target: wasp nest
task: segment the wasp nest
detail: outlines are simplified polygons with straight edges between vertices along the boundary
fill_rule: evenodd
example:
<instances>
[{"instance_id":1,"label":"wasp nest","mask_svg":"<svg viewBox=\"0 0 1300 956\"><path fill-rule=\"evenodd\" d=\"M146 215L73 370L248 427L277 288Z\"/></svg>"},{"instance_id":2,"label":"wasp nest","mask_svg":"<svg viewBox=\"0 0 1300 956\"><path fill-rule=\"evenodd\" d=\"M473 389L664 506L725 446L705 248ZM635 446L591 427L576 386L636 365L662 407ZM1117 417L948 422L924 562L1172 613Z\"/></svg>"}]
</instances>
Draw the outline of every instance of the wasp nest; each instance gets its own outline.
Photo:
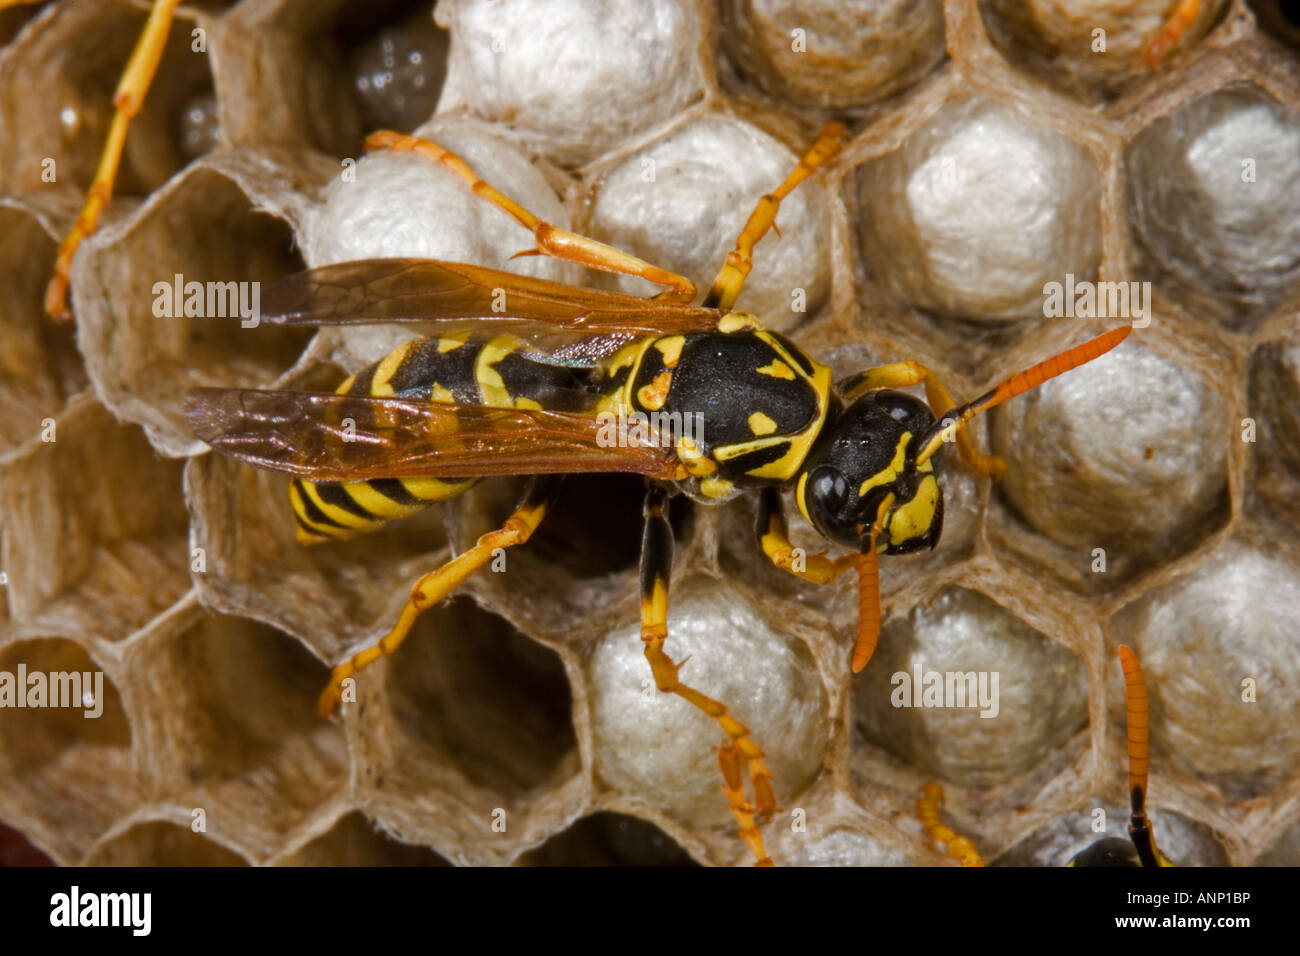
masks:
<instances>
[{"instance_id":1,"label":"wasp nest","mask_svg":"<svg viewBox=\"0 0 1300 956\"><path fill-rule=\"evenodd\" d=\"M936 551L882 561L885 630L867 673L849 675L857 600L849 580L816 590L768 565L752 540L753 502L671 509L678 541L668 648L690 682L725 701L768 751L782 810L765 832L778 863L892 865L943 862L911 812L927 778L948 786L950 819L994 861L1058 865L1105 828L1121 832L1124 796L1123 690L1114 646L1129 642L1144 660L1153 702L1152 816L1164 851L1185 863L1300 864L1300 670L1294 610L1300 600L1300 290L1298 284L1300 32L1275 3L1206 2L1165 61L1152 69L1140 51L1176 4L949 0L945 3L604 0L215 0L182 4L153 89L130 134L116 200L73 267L74 331L43 319L42 286L98 159L117 77L148 11L144 0L50 1L0 18L0 283L0 673L88 674L76 707L32 707L0 713L0 819L61 863L735 863L746 859L717 789L716 725L654 687L636 632L640 481L624 478L573 479L533 540L422 619L398 654L365 672L340 727L317 718L313 702L332 665L386 631L412 582L508 514L520 484L503 478L370 536L305 549L296 543L283 478L205 453L180 414L186 389L202 385L327 389L414 333L407 327L276 331L177 310L177 282L269 282L305 266L387 255L439 257L649 294L649 286L527 256L533 238L447 171L413 155L362 154L365 132L385 126L435 137L536 213L708 283L756 200L778 183L827 119L849 122L847 148L784 205L740 302L842 374L909 357L938 370L959 400L1112 324L1138 326L1121 349L978 420L975 437L1011 464L1001 484L973 478L948 454L946 532ZM918 688L930 674L976 674L967 707L928 707ZM795 526L795 544L821 551L816 534Z\"/></svg>"}]
</instances>

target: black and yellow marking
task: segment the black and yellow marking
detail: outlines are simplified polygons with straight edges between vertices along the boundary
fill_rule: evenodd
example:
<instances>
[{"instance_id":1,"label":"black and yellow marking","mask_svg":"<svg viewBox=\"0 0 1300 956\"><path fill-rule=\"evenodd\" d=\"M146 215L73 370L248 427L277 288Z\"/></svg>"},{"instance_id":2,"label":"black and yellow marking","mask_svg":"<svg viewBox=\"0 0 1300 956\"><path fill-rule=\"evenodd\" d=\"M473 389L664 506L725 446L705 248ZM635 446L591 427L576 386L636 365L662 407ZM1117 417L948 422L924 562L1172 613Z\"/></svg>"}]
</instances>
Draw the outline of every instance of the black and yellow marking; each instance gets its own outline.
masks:
<instances>
[{"instance_id":1,"label":"black and yellow marking","mask_svg":"<svg viewBox=\"0 0 1300 956\"><path fill-rule=\"evenodd\" d=\"M398 347L378 362L346 379L336 393L382 397L419 398L441 403L537 409L577 410L595 400L578 370L539 362L520 352L524 344L511 337L478 334L414 339ZM471 488L476 479L468 476L463 480L431 478L389 478L350 482L314 482L297 478L290 483L289 495L300 541L306 544L351 537L377 529L385 523L412 515L432 503L452 498Z\"/></svg>"}]
</instances>

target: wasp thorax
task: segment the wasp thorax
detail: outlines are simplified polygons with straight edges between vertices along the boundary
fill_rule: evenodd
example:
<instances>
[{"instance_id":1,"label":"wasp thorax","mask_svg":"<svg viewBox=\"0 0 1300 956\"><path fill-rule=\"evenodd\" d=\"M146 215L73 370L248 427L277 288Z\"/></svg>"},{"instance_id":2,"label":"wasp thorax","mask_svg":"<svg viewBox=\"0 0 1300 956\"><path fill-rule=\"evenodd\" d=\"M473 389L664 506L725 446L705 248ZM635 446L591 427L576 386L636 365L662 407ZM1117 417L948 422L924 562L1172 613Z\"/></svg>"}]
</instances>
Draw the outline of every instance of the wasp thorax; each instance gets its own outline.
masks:
<instances>
[{"instance_id":1,"label":"wasp thorax","mask_svg":"<svg viewBox=\"0 0 1300 956\"><path fill-rule=\"evenodd\" d=\"M933 458L917 466L915 458L921 438L936 422L926 404L902 392L882 390L858 398L827 426L808 457L797 483L797 501L804 516L824 537L845 547L862 550L883 502L890 493L895 495L877 539L876 551L895 554L935 547L942 527L942 497Z\"/></svg>"}]
</instances>

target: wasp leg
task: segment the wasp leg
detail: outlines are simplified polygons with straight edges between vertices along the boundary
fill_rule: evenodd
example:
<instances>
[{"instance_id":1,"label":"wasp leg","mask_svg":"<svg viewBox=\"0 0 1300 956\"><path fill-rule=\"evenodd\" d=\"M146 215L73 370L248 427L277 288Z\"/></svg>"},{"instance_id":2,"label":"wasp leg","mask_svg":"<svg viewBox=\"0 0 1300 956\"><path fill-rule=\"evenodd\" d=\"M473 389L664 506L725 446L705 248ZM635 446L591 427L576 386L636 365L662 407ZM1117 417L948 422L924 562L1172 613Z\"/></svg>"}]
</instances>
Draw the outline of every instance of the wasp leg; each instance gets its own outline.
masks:
<instances>
[{"instance_id":1,"label":"wasp leg","mask_svg":"<svg viewBox=\"0 0 1300 956\"><path fill-rule=\"evenodd\" d=\"M1183 35L1194 23L1199 13L1201 4L1200 0L1181 0L1158 32L1142 48L1141 55L1149 68L1154 69L1165 56L1176 46Z\"/></svg>"},{"instance_id":2,"label":"wasp leg","mask_svg":"<svg viewBox=\"0 0 1300 956\"><path fill-rule=\"evenodd\" d=\"M764 488L760 494L754 531L762 550L776 567L811 583L822 585L832 582L856 563L858 556L851 552L832 560L825 553L807 555L792 545L788 536L788 525L779 491L775 488Z\"/></svg>"},{"instance_id":3,"label":"wasp leg","mask_svg":"<svg viewBox=\"0 0 1300 956\"><path fill-rule=\"evenodd\" d=\"M734 304L752 267L752 255L754 247L766 234L769 228L776 229L775 220L781 201L801 183L823 166L841 147L845 131L844 124L836 122L826 126L787 178L772 192L760 198L704 300L704 305L729 310Z\"/></svg>"},{"instance_id":4,"label":"wasp leg","mask_svg":"<svg viewBox=\"0 0 1300 956\"><path fill-rule=\"evenodd\" d=\"M924 384L928 403L936 417L941 419L956 406L953 398L936 374L927 367L912 359L867 370L854 377L843 393L844 402L849 402L868 391L884 388L898 388ZM1006 471L1005 461L998 456L986 455L979 451L966 430L956 432L957 445L962 458L969 468L977 474L999 479Z\"/></svg>"},{"instance_id":5,"label":"wasp leg","mask_svg":"<svg viewBox=\"0 0 1300 956\"><path fill-rule=\"evenodd\" d=\"M944 790L937 784L931 782L924 785L917 803L917 815L933 839L945 846L947 854L960 862L962 866L975 867L983 867L985 863L972 840L957 834L943 823L940 818L940 810L944 801Z\"/></svg>"},{"instance_id":6,"label":"wasp leg","mask_svg":"<svg viewBox=\"0 0 1300 956\"><path fill-rule=\"evenodd\" d=\"M777 810L770 772L763 762L764 753L750 737L750 731L730 714L725 705L680 682L677 677L680 666L666 654L668 591L673 549L672 531L666 515L667 494L661 486L652 485L647 493L644 508L645 518L640 571L641 591L641 631L645 653L659 691L675 694L718 721L730 741L717 751L724 781L723 788L740 828L740 835L760 866L772 866L756 823L756 817L769 816ZM753 806L746 800L742 776L742 763L747 767L755 795Z\"/></svg>"},{"instance_id":7,"label":"wasp leg","mask_svg":"<svg viewBox=\"0 0 1300 956\"><path fill-rule=\"evenodd\" d=\"M460 157L429 140L384 130L370 134L365 141L366 150L385 148L395 151L410 151L434 160L457 175L468 184L472 192L503 210L525 228L533 232L537 247L515 255L547 255L605 272L638 276L668 289L657 298L690 302L698 291L691 280L651 264L611 246L547 223L480 178Z\"/></svg>"},{"instance_id":8,"label":"wasp leg","mask_svg":"<svg viewBox=\"0 0 1300 956\"><path fill-rule=\"evenodd\" d=\"M543 519L555 485L554 480L534 480L526 492L522 501L501 528L482 535L473 547L417 581L392 630L377 643L359 652L333 670L330 681L319 697L318 707L322 716L332 716L341 704L343 682L382 657L392 656L404 641L419 614L444 600L460 585L491 560L496 550L522 544L528 540Z\"/></svg>"},{"instance_id":9,"label":"wasp leg","mask_svg":"<svg viewBox=\"0 0 1300 956\"><path fill-rule=\"evenodd\" d=\"M70 230L58 247L54 275L47 287L44 304L47 313L55 319L66 320L70 315L67 299L72 259L82 240L96 232L101 211L111 198L130 122L139 113L162 56L174 12L181 0L154 0L149 17L118 84L113 101L115 113L95 175L84 205Z\"/></svg>"}]
</instances>

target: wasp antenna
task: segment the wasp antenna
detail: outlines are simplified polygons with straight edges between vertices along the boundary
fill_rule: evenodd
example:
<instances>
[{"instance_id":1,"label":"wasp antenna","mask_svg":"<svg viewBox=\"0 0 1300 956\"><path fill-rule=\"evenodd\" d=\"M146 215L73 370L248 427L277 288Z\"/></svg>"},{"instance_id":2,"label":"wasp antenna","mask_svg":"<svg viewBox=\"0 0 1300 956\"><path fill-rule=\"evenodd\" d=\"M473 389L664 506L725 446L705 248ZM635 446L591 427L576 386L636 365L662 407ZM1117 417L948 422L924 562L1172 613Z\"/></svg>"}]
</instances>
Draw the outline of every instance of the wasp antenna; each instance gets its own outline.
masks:
<instances>
[{"instance_id":1,"label":"wasp antenna","mask_svg":"<svg viewBox=\"0 0 1300 956\"><path fill-rule=\"evenodd\" d=\"M1131 326L1121 326L1041 362L1013 376L968 404L955 409L938 421L921 439L916 464L921 465L937 452L948 437L965 428L974 417L1024 393L1050 379L1060 375L1101 356L1123 342L1131 332Z\"/></svg>"}]
</instances>

